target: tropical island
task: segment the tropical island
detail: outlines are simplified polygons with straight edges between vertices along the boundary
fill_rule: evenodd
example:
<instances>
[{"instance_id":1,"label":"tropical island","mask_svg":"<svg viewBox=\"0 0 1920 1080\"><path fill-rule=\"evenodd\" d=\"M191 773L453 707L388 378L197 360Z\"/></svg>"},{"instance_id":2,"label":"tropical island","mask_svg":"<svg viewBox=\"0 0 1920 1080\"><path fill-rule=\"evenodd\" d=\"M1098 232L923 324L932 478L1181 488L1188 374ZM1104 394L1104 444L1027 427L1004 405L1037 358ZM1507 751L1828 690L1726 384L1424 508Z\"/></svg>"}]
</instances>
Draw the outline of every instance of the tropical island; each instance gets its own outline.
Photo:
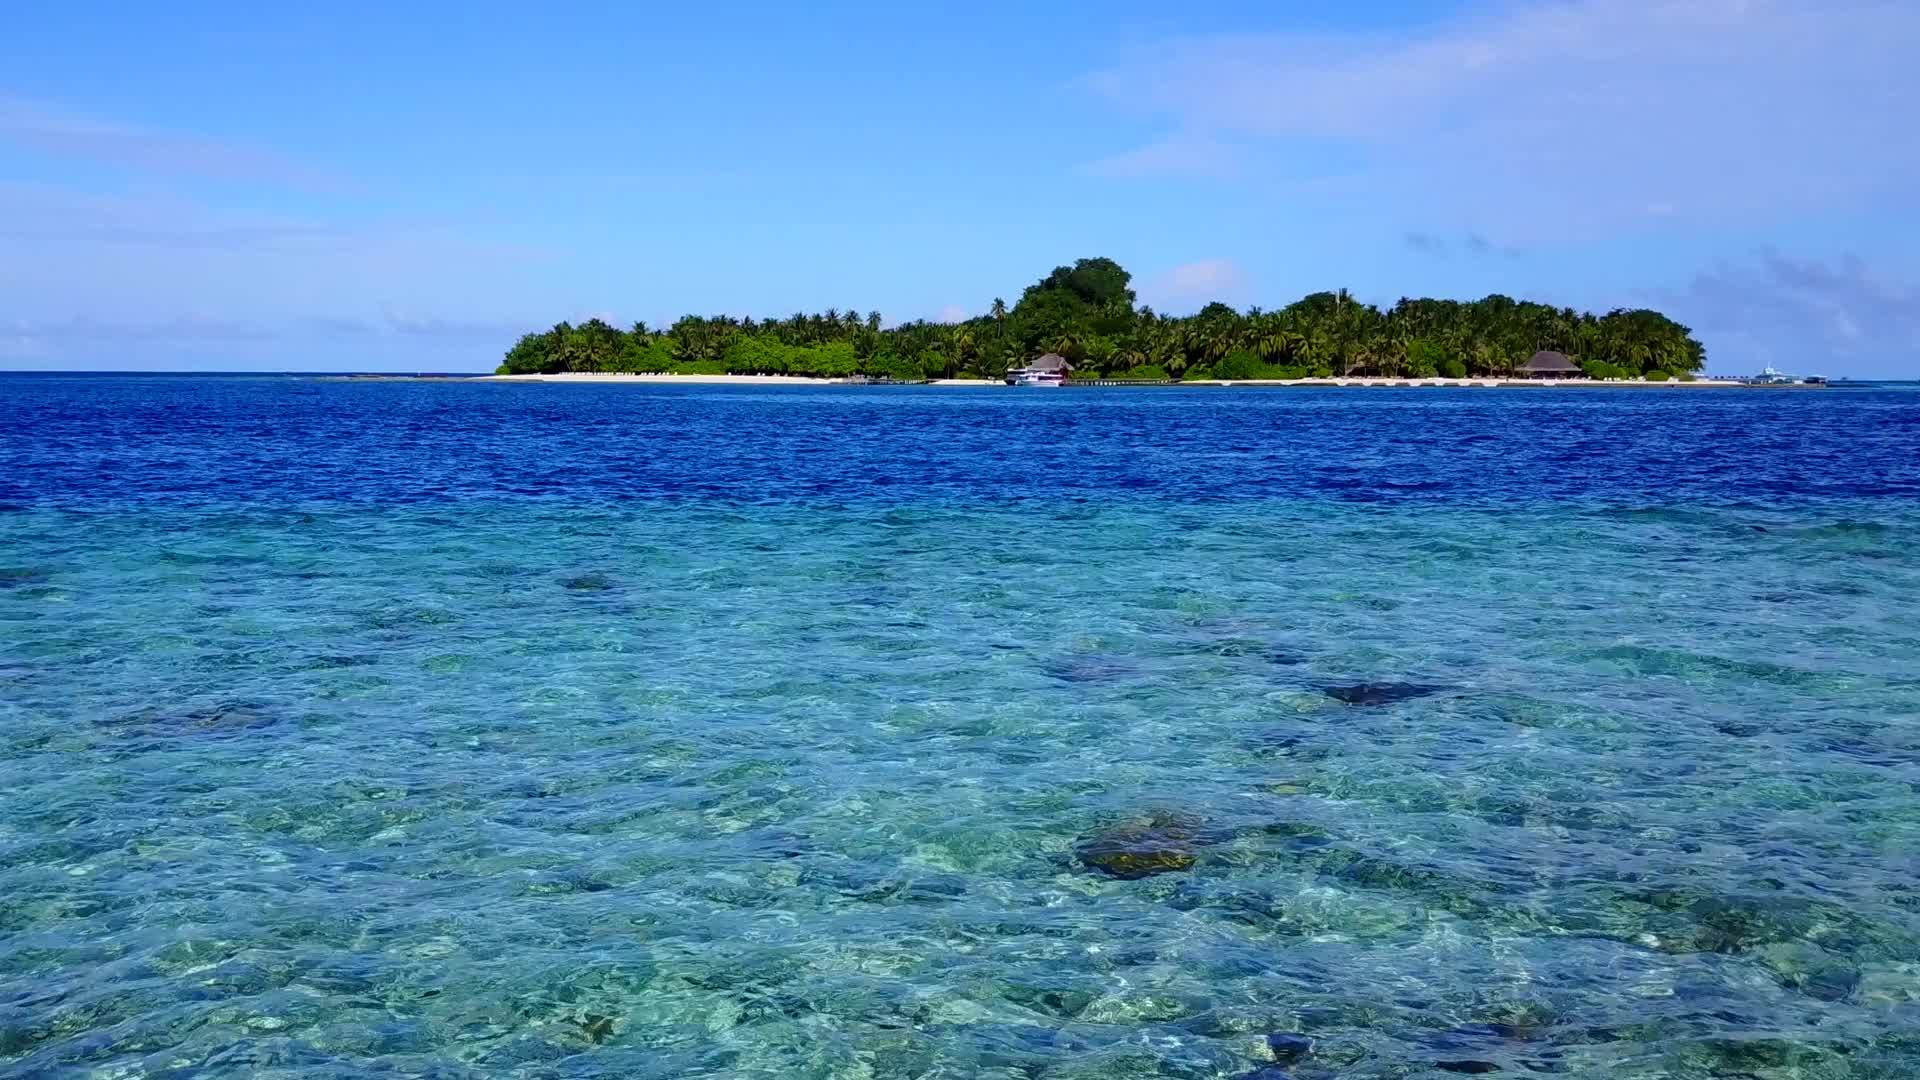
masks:
<instances>
[{"instance_id":1,"label":"tropical island","mask_svg":"<svg viewBox=\"0 0 1920 1080\"><path fill-rule=\"evenodd\" d=\"M1093 258L1060 267L1025 289L1013 307L996 297L985 315L955 323L915 321L886 328L880 313L848 309L764 319L687 315L661 330L639 322L624 331L597 318L527 334L509 349L497 375L622 373L700 376L995 380L1044 353L1066 358L1076 379L1142 381L1288 380L1356 376L1399 378L1511 377L1538 354L1565 354L1571 374L1596 379L1690 380L1704 367L1705 349L1688 328L1651 309L1621 309L1599 315L1496 295L1473 301L1403 298L1388 309L1357 301L1345 290L1315 293L1275 311L1211 303L1189 317L1166 316L1138 304L1129 273L1112 259Z\"/></svg>"}]
</instances>

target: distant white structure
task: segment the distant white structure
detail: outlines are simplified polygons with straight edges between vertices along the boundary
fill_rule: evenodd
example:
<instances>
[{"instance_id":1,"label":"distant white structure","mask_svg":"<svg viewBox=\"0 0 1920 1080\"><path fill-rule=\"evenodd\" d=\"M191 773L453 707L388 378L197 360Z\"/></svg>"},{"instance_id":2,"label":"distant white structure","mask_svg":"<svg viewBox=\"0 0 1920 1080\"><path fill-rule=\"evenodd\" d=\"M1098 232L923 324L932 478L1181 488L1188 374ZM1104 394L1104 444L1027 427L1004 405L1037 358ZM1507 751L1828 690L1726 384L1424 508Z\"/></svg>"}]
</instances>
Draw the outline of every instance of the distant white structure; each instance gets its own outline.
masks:
<instances>
[{"instance_id":1,"label":"distant white structure","mask_svg":"<svg viewBox=\"0 0 1920 1080\"><path fill-rule=\"evenodd\" d=\"M1023 368L1011 369L1006 373L1006 384L1012 386L1061 386L1071 370L1071 365L1064 357L1056 353L1049 353L1035 359Z\"/></svg>"}]
</instances>

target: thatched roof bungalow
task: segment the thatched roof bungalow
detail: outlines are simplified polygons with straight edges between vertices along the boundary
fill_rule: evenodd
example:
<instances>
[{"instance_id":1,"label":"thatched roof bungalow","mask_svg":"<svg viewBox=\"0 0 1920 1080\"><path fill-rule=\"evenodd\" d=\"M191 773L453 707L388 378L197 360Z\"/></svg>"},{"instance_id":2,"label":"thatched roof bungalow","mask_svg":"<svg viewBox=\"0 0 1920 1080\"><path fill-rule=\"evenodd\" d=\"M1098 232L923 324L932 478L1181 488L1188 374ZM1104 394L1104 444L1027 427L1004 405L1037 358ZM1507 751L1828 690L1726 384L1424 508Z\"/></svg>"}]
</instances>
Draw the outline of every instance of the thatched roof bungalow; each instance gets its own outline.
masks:
<instances>
[{"instance_id":1,"label":"thatched roof bungalow","mask_svg":"<svg viewBox=\"0 0 1920 1080\"><path fill-rule=\"evenodd\" d=\"M1060 354L1048 353L1029 362L1026 366L1008 370L1005 379L1008 385L1033 386L1063 386L1071 370L1071 364Z\"/></svg>"},{"instance_id":2,"label":"thatched roof bungalow","mask_svg":"<svg viewBox=\"0 0 1920 1080\"><path fill-rule=\"evenodd\" d=\"M1541 350L1518 368L1516 373L1523 378L1540 379L1554 379L1585 378L1585 373L1565 354L1557 351Z\"/></svg>"}]
</instances>

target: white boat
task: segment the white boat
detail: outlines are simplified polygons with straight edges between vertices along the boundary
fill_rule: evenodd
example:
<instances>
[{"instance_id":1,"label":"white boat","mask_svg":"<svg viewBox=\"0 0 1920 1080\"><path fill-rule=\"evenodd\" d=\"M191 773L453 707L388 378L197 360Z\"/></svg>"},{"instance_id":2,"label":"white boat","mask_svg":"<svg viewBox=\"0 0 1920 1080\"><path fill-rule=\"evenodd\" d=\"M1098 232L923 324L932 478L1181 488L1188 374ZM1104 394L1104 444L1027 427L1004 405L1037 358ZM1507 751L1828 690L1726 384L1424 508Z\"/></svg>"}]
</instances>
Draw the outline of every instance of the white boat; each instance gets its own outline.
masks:
<instances>
[{"instance_id":1,"label":"white boat","mask_svg":"<svg viewBox=\"0 0 1920 1080\"><path fill-rule=\"evenodd\" d=\"M1746 380L1749 385L1825 385L1826 379L1821 376L1799 376L1781 372L1768 364L1760 374Z\"/></svg>"},{"instance_id":2,"label":"white boat","mask_svg":"<svg viewBox=\"0 0 1920 1080\"><path fill-rule=\"evenodd\" d=\"M1025 366L1008 370L1005 377L1006 384L1010 386L1042 387L1063 385L1070 370L1070 364L1060 354L1050 353L1035 359Z\"/></svg>"},{"instance_id":3,"label":"white boat","mask_svg":"<svg viewBox=\"0 0 1920 1080\"><path fill-rule=\"evenodd\" d=\"M1011 370L1007 373L1006 384L1012 386L1050 386L1057 387L1064 384L1064 374L1058 370L1046 371L1022 368Z\"/></svg>"}]
</instances>

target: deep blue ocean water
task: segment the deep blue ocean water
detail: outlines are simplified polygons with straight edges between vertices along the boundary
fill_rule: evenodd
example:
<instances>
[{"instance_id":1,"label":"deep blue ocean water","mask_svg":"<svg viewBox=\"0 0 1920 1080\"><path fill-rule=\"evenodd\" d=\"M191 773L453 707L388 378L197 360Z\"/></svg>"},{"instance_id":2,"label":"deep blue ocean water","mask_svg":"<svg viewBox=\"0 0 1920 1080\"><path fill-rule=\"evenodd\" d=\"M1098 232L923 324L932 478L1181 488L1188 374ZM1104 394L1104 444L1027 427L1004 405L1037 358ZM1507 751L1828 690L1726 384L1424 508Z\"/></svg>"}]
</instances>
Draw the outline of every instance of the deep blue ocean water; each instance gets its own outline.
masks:
<instances>
[{"instance_id":1,"label":"deep blue ocean water","mask_svg":"<svg viewBox=\"0 0 1920 1080\"><path fill-rule=\"evenodd\" d=\"M1457 1076L1907 1078L1920 1071L1920 392L1893 390L1086 390L669 387L249 378L0 376L0 1076L1008 1077L1446 1077ZM1119 878L1116 847L1168 872Z\"/></svg>"}]
</instances>

